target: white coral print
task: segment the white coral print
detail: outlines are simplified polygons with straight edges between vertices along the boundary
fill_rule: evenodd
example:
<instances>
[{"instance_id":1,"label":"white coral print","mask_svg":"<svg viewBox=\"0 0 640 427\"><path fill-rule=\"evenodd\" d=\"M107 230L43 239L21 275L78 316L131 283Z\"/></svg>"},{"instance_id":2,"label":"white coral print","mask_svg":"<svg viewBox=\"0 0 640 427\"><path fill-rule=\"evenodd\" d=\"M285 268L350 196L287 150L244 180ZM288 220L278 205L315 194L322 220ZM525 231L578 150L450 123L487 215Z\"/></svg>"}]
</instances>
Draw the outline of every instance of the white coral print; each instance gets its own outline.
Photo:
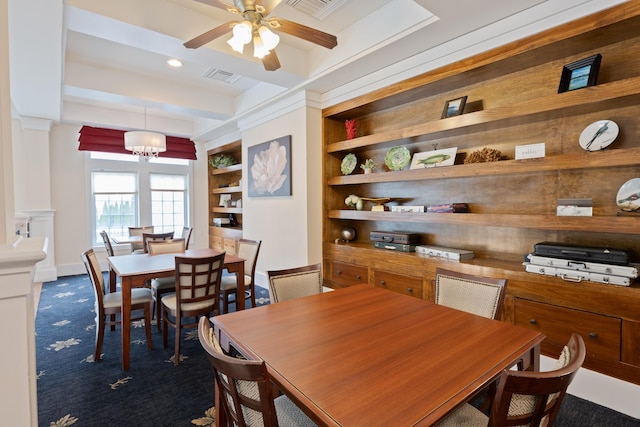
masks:
<instances>
[{"instance_id":1,"label":"white coral print","mask_svg":"<svg viewBox=\"0 0 640 427\"><path fill-rule=\"evenodd\" d=\"M288 176L282 174L287 164L286 155L286 149L274 140L270 144L268 149L259 153L254 156L254 162L251 169L255 189L258 194L273 193L281 188Z\"/></svg>"}]
</instances>

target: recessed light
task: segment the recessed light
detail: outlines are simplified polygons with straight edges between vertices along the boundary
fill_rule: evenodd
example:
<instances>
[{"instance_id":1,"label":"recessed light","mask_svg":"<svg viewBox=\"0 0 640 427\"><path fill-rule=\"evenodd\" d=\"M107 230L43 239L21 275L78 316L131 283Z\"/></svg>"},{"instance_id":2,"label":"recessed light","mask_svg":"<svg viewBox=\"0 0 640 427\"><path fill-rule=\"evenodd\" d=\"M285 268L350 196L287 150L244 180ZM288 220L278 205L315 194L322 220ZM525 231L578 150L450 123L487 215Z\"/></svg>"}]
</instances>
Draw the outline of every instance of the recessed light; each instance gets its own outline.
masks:
<instances>
[{"instance_id":1,"label":"recessed light","mask_svg":"<svg viewBox=\"0 0 640 427\"><path fill-rule=\"evenodd\" d=\"M180 67L182 66L182 62L180 60L176 59L169 59L167 62L170 66L175 67Z\"/></svg>"}]
</instances>

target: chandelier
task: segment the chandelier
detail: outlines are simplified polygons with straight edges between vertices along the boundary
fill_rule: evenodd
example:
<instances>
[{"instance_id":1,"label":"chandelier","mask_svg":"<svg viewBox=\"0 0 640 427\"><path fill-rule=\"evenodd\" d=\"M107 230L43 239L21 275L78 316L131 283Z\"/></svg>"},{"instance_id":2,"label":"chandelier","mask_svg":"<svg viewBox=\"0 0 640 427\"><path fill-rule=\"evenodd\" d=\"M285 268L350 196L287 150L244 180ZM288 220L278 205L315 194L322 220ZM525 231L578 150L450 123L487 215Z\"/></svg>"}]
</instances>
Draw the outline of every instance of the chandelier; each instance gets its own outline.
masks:
<instances>
[{"instance_id":1,"label":"chandelier","mask_svg":"<svg viewBox=\"0 0 640 427\"><path fill-rule=\"evenodd\" d=\"M251 43L253 40L254 53L254 57L261 59L277 46L280 40L279 36L272 32L266 25L262 24L262 15L256 12L248 11L245 14L245 18L250 18L233 25L233 37L227 41L234 51L242 54L244 45Z\"/></svg>"},{"instance_id":2,"label":"chandelier","mask_svg":"<svg viewBox=\"0 0 640 427\"><path fill-rule=\"evenodd\" d=\"M125 149L132 152L133 155L142 156L146 161L150 158L157 158L159 153L166 151L166 136L160 133L147 131L146 116L146 107L144 113L144 131L129 131L124 133L124 139Z\"/></svg>"}]
</instances>

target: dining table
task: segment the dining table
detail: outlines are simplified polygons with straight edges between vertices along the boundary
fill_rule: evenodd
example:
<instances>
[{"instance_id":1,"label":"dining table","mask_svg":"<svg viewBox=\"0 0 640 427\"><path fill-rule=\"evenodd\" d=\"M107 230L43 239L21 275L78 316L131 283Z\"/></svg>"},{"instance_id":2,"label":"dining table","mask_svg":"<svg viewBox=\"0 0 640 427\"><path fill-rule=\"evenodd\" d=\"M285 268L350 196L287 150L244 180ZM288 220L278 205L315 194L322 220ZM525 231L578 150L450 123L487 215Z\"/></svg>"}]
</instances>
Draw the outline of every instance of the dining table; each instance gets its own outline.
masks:
<instances>
[{"instance_id":1,"label":"dining table","mask_svg":"<svg viewBox=\"0 0 640 427\"><path fill-rule=\"evenodd\" d=\"M255 309L215 316L210 319L223 348L229 350L234 349L249 359L264 360L269 374L276 386L320 426L429 426L442 419L460 405L471 399L499 376L501 372L524 360L531 362L530 369L539 368L541 333L505 322L486 318L370 285L362 284L320 294L259 307ZM218 411L216 425L225 425L225 414Z\"/></svg>"},{"instance_id":2,"label":"dining table","mask_svg":"<svg viewBox=\"0 0 640 427\"><path fill-rule=\"evenodd\" d=\"M208 257L218 255L222 251L206 248L190 249L180 253L174 253L153 255L145 254L133 254L107 257L110 268L109 288L111 293L116 290L117 277L120 277L122 297L121 327L122 341L122 370L129 370L130 362L131 294L131 289L135 287L144 287L147 281L155 278L175 276L175 257ZM226 252L224 260L224 267L230 273L236 273L238 292L237 290L236 310L244 310L245 302L244 259Z\"/></svg>"}]
</instances>

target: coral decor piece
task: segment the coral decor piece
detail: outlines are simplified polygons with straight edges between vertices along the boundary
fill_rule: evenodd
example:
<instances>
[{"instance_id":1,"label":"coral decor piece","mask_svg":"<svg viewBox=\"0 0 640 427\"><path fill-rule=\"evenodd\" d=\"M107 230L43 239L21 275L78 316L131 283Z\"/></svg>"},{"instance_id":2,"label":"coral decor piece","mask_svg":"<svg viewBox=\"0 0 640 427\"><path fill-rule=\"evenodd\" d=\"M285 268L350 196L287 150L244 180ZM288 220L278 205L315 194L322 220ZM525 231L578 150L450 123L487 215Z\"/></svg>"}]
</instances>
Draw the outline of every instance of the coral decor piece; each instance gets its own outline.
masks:
<instances>
[{"instance_id":1,"label":"coral decor piece","mask_svg":"<svg viewBox=\"0 0 640 427\"><path fill-rule=\"evenodd\" d=\"M291 145L291 136L286 136L248 148L248 157L251 163L249 169L250 174L249 191L249 196L286 196L291 195L291 159L290 155Z\"/></svg>"},{"instance_id":2,"label":"coral decor piece","mask_svg":"<svg viewBox=\"0 0 640 427\"><path fill-rule=\"evenodd\" d=\"M345 123L346 131L347 135L347 139L352 139L356 137L356 133L357 131L356 126L356 122L355 118L350 120L346 120Z\"/></svg>"},{"instance_id":3,"label":"coral decor piece","mask_svg":"<svg viewBox=\"0 0 640 427\"><path fill-rule=\"evenodd\" d=\"M475 151L465 158L464 162L465 164L474 163L489 162L498 161L502 158L502 153L498 150L484 147L482 150Z\"/></svg>"}]
</instances>

